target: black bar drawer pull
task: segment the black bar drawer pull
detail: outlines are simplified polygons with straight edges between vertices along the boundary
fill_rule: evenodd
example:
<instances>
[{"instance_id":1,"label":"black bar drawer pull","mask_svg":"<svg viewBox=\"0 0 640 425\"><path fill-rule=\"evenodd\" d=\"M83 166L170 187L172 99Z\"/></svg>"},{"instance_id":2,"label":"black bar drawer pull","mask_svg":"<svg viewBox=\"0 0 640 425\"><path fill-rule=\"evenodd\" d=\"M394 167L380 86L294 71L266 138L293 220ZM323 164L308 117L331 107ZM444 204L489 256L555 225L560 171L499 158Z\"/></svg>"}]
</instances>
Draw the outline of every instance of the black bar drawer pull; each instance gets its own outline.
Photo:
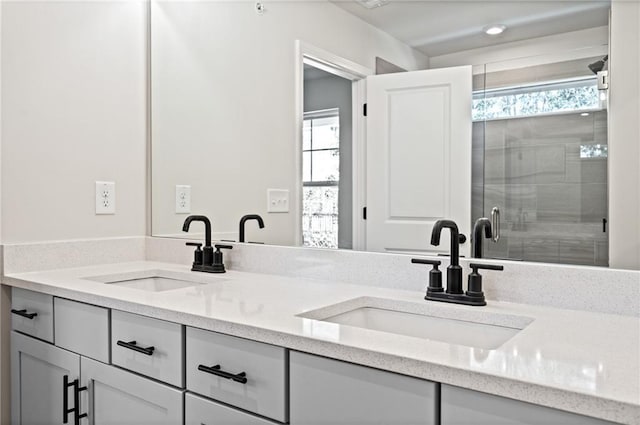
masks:
<instances>
[{"instance_id":1,"label":"black bar drawer pull","mask_svg":"<svg viewBox=\"0 0 640 425\"><path fill-rule=\"evenodd\" d=\"M67 424L69 419L69 414L74 413L74 425L80 425L80 419L87 417L87 413L80 414L79 410L80 408L80 392L87 390L87 387L80 387L78 378L71 382L70 383L68 375L63 375L63 424ZM69 386L73 388L74 408L69 408L68 390Z\"/></svg>"},{"instance_id":2,"label":"black bar drawer pull","mask_svg":"<svg viewBox=\"0 0 640 425\"><path fill-rule=\"evenodd\" d=\"M233 374L222 370L220 365L217 365L210 367L203 365L199 365L198 370L218 376L227 379L243 384L247 383L246 373L242 372L237 374Z\"/></svg>"},{"instance_id":3,"label":"black bar drawer pull","mask_svg":"<svg viewBox=\"0 0 640 425\"><path fill-rule=\"evenodd\" d=\"M117 344L117 345L149 356L152 356L154 352L155 348L156 347L150 346L152 347L141 347L136 345L136 341L131 341L127 342L119 340L118 339Z\"/></svg>"},{"instance_id":4,"label":"black bar drawer pull","mask_svg":"<svg viewBox=\"0 0 640 425\"><path fill-rule=\"evenodd\" d=\"M27 310L25 309L17 310L12 308L11 313L33 320L38 314L34 312L35 313L27 313Z\"/></svg>"}]
</instances>

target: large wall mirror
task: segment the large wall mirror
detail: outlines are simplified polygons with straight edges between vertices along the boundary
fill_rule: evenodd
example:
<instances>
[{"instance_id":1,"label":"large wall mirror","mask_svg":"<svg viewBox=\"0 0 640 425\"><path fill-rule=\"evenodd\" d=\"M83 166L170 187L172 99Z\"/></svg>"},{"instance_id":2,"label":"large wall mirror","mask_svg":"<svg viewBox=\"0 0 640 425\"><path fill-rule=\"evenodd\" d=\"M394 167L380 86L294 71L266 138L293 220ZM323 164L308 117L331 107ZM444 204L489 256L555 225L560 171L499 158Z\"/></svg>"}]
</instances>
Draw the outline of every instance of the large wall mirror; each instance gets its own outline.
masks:
<instances>
[{"instance_id":1,"label":"large wall mirror","mask_svg":"<svg viewBox=\"0 0 640 425\"><path fill-rule=\"evenodd\" d=\"M499 211L500 239L485 241L485 257L602 266L608 266L607 143L607 95L599 71L607 72L609 2L360 0L356 1L207 1L201 2L151 1L152 235L178 237L187 214L203 214L212 219L214 239L239 241L241 216L260 215L264 228L255 220L245 221L244 242L384 252L436 253L449 251L445 240L439 248L429 245L430 227L437 218L454 218L467 238L460 251L468 256L473 221Z\"/></svg>"}]
</instances>

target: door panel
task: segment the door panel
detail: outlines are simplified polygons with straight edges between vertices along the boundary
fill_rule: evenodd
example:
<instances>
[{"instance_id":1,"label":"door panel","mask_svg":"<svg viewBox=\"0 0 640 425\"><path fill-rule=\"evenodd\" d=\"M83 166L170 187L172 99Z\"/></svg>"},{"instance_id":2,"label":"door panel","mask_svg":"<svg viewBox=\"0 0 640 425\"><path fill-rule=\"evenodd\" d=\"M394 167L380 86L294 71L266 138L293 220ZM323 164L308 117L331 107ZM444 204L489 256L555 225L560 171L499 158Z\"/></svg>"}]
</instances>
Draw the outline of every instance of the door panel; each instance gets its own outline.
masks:
<instances>
[{"instance_id":1,"label":"door panel","mask_svg":"<svg viewBox=\"0 0 640 425\"><path fill-rule=\"evenodd\" d=\"M79 378L80 366L80 358L77 354L71 353L46 343L12 332L11 334L12 366L12 424L17 425L55 425L63 423L63 379L66 374L71 382ZM69 389L69 402L73 403L71 389Z\"/></svg>"},{"instance_id":2,"label":"door panel","mask_svg":"<svg viewBox=\"0 0 640 425\"><path fill-rule=\"evenodd\" d=\"M440 219L453 219L458 225L461 233L469 235L471 218L471 67L452 68L373 76L367 78L367 236L367 250L383 252L449 252L449 234L444 234L439 247L430 246L430 239L433 223ZM460 250L462 255L469 255L469 244L465 243Z\"/></svg>"}]
</instances>

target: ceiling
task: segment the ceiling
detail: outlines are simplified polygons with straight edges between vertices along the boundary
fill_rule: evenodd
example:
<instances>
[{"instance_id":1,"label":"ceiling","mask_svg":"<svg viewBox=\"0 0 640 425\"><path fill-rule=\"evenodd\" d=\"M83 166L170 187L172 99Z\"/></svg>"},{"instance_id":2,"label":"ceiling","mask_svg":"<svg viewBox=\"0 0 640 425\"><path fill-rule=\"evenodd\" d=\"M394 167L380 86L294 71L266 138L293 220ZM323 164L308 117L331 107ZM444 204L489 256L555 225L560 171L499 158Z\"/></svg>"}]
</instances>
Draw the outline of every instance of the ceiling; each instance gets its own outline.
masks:
<instances>
[{"instance_id":1,"label":"ceiling","mask_svg":"<svg viewBox=\"0 0 640 425\"><path fill-rule=\"evenodd\" d=\"M414 0L410 1L390 0L384 6L367 9L359 1L345 0L333 0L336 5L431 57L449 53L567 32L608 25L609 9L610 2L599 0L588 1L514 0L507 1L461 0L436 1L432 0ZM499 36L487 36L482 29L487 25L502 24L507 26L507 30Z\"/></svg>"}]
</instances>

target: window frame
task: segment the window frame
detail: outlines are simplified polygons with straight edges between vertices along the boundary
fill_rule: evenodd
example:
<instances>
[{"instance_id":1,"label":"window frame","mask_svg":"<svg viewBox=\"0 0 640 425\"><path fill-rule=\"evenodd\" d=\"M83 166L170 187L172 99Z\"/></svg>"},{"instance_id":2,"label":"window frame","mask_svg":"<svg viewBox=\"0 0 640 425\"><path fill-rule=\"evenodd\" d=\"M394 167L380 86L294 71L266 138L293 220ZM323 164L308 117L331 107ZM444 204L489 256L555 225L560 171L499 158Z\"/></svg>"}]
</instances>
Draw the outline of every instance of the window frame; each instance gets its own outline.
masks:
<instances>
[{"instance_id":1,"label":"window frame","mask_svg":"<svg viewBox=\"0 0 640 425\"><path fill-rule=\"evenodd\" d=\"M303 129L305 128L304 123L309 120L338 117L338 125L340 125L340 119L339 108L332 108L307 112L303 113ZM304 181L304 171L303 169L303 178L302 183L303 187L316 187L335 186L339 186L340 177L336 180L316 181ZM309 152L311 153L310 159L311 173L311 178L313 178L313 152L334 151L340 152L340 142L337 148L329 148L313 149L313 135L311 141L311 149L306 149L302 148L302 154Z\"/></svg>"}]
</instances>

